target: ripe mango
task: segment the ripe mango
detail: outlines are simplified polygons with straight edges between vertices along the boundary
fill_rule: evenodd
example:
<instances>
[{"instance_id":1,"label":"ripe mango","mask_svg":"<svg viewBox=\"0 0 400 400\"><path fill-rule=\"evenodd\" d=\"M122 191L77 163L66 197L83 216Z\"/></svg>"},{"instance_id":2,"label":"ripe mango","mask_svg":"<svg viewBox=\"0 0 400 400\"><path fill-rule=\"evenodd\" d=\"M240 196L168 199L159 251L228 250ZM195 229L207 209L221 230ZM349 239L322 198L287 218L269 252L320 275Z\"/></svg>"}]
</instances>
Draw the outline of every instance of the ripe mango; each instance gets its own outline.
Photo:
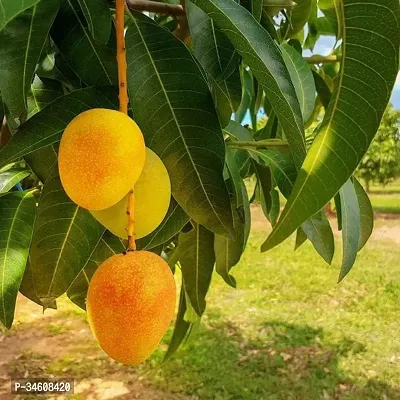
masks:
<instances>
[{"instance_id":1,"label":"ripe mango","mask_svg":"<svg viewBox=\"0 0 400 400\"><path fill-rule=\"evenodd\" d=\"M158 156L151 149L146 148L146 161L141 175L134 186L135 200L135 237L138 239L147 235L157 228L165 217L170 203L171 193L170 179L167 171L164 165ZM97 211L91 211L92 215L104 226L115 235L125 239L127 238L127 223L128 221L126 213L128 204L128 196L125 196L121 201L109 208Z\"/></svg>"},{"instance_id":2,"label":"ripe mango","mask_svg":"<svg viewBox=\"0 0 400 400\"><path fill-rule=\"evenodd\" d=\"M125 196L139 177L143 169L145 161L145 146L142 133L136 123L126 115L118 111L106 109L91 109L80 114L72 120L66 128L61 139L58 158L59 164L59 171L62 184L68 196L77 204L85 209L99 210L107 208L115 204Z\"/></svg>"},{"instance_id":3,"label":"ripe mango","mask_svg":"<svg viewBox=\"0 0 400 400\"><path fill-rule=\"evenodd\" d=\"M113 256L107 260L97 269L90 282L87 297L87 313L90 326L95 337L104 351L113 359L127 365L136 365L148 358L158 345L168 328L173 317L176 300L176 287L173 275L167 263L160 257L153 253L145 251L135 251Z\"/></svg>"}]
</instances>

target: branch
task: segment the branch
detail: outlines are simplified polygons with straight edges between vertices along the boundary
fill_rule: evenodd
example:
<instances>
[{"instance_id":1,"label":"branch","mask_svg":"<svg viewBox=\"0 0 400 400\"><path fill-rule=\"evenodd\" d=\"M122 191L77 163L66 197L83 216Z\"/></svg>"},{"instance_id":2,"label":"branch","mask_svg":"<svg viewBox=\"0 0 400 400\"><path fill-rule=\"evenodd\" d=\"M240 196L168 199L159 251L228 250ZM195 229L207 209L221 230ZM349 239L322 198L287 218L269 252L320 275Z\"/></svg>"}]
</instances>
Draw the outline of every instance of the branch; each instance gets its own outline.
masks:
<instances>
[{"instance_id":1,"label":"branch","mask_svg":"<svg viewBox=\"0 0 400 400\"><path fill-rule=\"evenodd\" d=\"M306 57L304 58L307 63L312 64L320 64L335 63L340 61L341 60L341 56L332 55L326 56L316 55L312 55L314 56Z\"/></svg>"},{"instance_id":2,"label":"branch","mask_svg":"<svg viewBox=\"0 0 400 400\"><path fill-rule=\"evenodd\" d=\"M288 143L284 141L277 139L265 139L267 140L253 141L228 141L227 144L230 148L241 149L251 148L262 149L268 149L272 147L288 147Z\"/></svg>"},{"instance_id":3,"label":"branch","mask_svg":"<svg viewBox=\"0 0 400 400\"><path fill-rule=\"evenodd\" d=\"M163 3L154 1L142 0L126 0L127 5L129 9L139 11L147 11L159 14L170 15L176 17L185 15L186 13L182 5L174 4Z\"/></svg>"}]
</instances>

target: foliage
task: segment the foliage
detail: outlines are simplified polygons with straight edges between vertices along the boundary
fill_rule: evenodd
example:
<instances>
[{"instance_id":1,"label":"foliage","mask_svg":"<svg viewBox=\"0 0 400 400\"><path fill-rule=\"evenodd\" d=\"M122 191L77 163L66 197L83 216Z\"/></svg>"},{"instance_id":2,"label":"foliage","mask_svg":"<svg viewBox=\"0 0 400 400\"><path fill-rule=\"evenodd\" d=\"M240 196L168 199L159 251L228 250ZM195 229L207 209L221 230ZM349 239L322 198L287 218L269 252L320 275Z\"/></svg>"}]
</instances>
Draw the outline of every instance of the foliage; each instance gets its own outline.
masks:
<instances>
[{"instance_id":1,"label":"foliage","mask_svg":"<svg viewBox=\"0 0 400 400\"><path fill-rule=\"evenodd\" d=\"M173 200L167 215L158 229L138 242L138 246L162 254L173 269L182 268L183 277L176 331L171 345L174 351L190 333L206 308L206 297L214 271L233 287L237 284L231 272L244 251L250 229L250 202L243 181L246 177L255 176L264 212L274 229L261 249L267 251L298 231L298 246L308 239L324 260L330 263L335 251L332 230L322 208L335 196L341 209L345 253L343 257L342 276L352 268L361 243L365 243L371 231L371 205L352 176L376 134L398 72L400 36L398 0L365 1L361 0L307 0L279 3L275 1L187 0L184 10L174 3L162 8L157 2L145 2L146 14L137 11L133 2L128 2L132 10L126 13L126 44L131 115L143 131L147 146L161 158L170 176ZM86 283L96 268L110 254L102 248L112 239L88 211L71 202L60 184L57 165L58 142L66 126L79 113L92 108L117 108L117 70L113 3L105 0L40 0L20 2L0 0L0 93L7 124L2 127L0 158L0 186L2 190L0 213L0 305L1 320L9 327L12 323L15 298L20 287L30 298L46 307L55 307L55 300L66 292L83 308ZM331 34L338 39L330 57L305 59L301 49L312 48L320 34ZM268 120L263 129L253 130L240 124L245 114L250 113L253 128L257 126L258 110L266 109ZM280 214L279 192L288 200ZM273 18L281 3L288 7ZM323 106L326 111L321 122L317 119ZM31 219L23 218L28 208ZM17 258L19 268L12 268ZM23 239L15 240L18 231ZM230 121L233 113L237 122Z\"/></svg>"},{"instance_id":2,"label":"foliage","mask_svg":"<svg viewBox=\"0 0 400 400\"><path fill-rule=\"evenodd\" d=\"M400 174L400 111L394 110L390 104L385 112L379 129L366 154L359 165L356 173L361 179L365 181L368 191L370 183L378 183L384 186L393 181L395 177Z\"/></svg>"}]
</instances>

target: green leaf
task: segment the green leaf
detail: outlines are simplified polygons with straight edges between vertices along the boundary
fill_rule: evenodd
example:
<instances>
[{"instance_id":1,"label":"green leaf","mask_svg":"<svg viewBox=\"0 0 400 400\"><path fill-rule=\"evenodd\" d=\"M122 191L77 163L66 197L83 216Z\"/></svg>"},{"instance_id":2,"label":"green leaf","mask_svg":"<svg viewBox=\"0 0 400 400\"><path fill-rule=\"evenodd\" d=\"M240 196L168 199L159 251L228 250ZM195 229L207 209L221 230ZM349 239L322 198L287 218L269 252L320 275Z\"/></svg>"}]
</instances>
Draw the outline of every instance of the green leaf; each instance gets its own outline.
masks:
<instances>
[{"instance_id":1,"label":"green leaf","mask_svg":"<svg viewBox=\"0 0 400 400\"><path fill-rule=\"evenodd\" d=\"M118 100L115 88L88 88L75 91L59 98L35 115L20 127L17 132L6 146L0 150L0 167L9 163L37 150L59 141L62 133L70 121L77 115L86 110L93 108L117 108Z\"/></svg>"},{"instance_id":2,"label":"green leaf","mask_svg":"<svg viewBox=\"0 0 400 400\"><path fill-rule=\"evenodd\" d=\"M339 38L341 37L341 27L339 26L338 19L340 20L341 16L338 17L338 13L341 14L343 10L340 10L341 4L336 2L335 0L318 0L318 6L324 15L326 19L329 23L335 35ZM374 4L379 6L379 3L371 3ZM357 3L362 4L359 0ZM322 25L316 24L320 27ZM338 10L335 8L338 7ZM342 1L344 0L339 0Z\"/></svg>"},{"instance_id":3,"label":"green leaf","mask_svg":"<svg viewBox=\"0 0 400 400\"><path fill-rule=\"evenodd\" d=\"M28 105L27 110L28 108L28 119L41 110L46 106L59 97L63 96L64 93L63 88L60 82L53 80L42 78L35 76L34 80L30 88L27 101Z\"/></svg>"},{"instance_id":4,"label":"green leaf","mask_svg":"<svg viewBox=\"0 0 400 400\"><path fill-rule=\"evenodd\" d=\"M142 14L136 13L126 35L128 70L128 84L130 99L137 123L143 131L147 146L157 153L164 163L171 178L172 194L179 204L189 216L209 229L222 235L233 234L233 221L228 192L223 177L225 147L222 132L207 83L199 66L186 46L170 32Z\"/></svg>"},{"instance_id":5,"label":"green leaf","mask_svg":"<svg viewBox=\"0 0 400 400\"><path fill-rule=\"evenodd\" d=\"M49 104L63 95L62 85L59 81L36 77L31 87L31 91L28 97L28 118L30 118ZM56 145L50 145L28 154L24 158L37 177L44 183L51 177L57 174L57 169L54 168L57 162L57 153L54 147Z\"/></svg>"},{"instance_id":6,"label":"green leaf","mask_svg":"<svg viewBox=\"0 0 400 400\"><path fill-rule=\"evenodd\" d=\"M384 111L388 103L398 70L400 37L399 20L399 4L397 0L383 0L379 3L367 2L360 0L345 0L340 5L341 18L344 20L342 65L331 102L321 126L299 174L292 192L276 226L263 246L264 251L270 249L283 241L305 221L323 207L349 178L363 157L377 131ZM376 57L371 57L371 54L379 54L380 60L385 59L385 62L376 62ZM369 15L368 19L362 16Z\"/></svg>"},{"instance_id":7,"label":"green leaf","mask_svg":"<svg viewBox=\"0 0 400 400\"><path fill-rule=\"evenodd\" d=\"M210 16L221 30L231 41L262 87L276 114L284 130L291 149L296 167L300 167L306 154L303 125L300 108L295 90L291 82L289 73L281 55L279 48L267 32L244 7L230 0L194 0L193 2Z\"/></svg>"},{"instance_id":8,"label":"green leaf","mask_svg":"<svg viewBox=\"0 0 400 400\"><path fill-rule=\"evenodd\" d=\"M291 155L283 149L269 149L261 151L255 150L250 150L252 154L255 154L268 165L271 167L275 181L283 195L287 198L290 196L293 189L293 185L296 175L295 167ZM332 261L334 253L334 236L328 220L322 210L320 210L301 225L302 228L312 243L314 248L329 265ZM263 244L261 251L266 251Z\"/></svg>"},{"instance_id":9,"label":"green leaf","mask_svg":"<svg viewBox=\"0 0 400 400\"><path fill-rule=\"evenodd\" d=\"M106 45L110 37L112 24L112 19L110 11L109 6L106 0L78 0L78 2L86 20L88 28L91 33L93 38Z\"/></svg>"},{"instance_id":10,"label":"green leaf","mask_svg":"<svg viewBox=\"0 0 400 400\"><path fill-rule=\"evenodd\" d=\"M298 98L304 122L308 120L312 114L315 103L315 95L316 89L312 72L308 64L300 54L291 46L285 43L280 45L283 58L286 64Z\"/></svg>"},{"instance_id":11,"label":"green leaf","mask_svg":"<svg viewBox=\"0 0 400 400\"><path fill-rule=\"evenodd\" d=\"M206 304L205 298L209 288L214 267L215 260L214 247L214 234L199 224L193 222L193 229L187 233L181 232L178 241L178 246L171 257L179 262L185 284L185 288L191 304L198 315L201 316L205 310Z\"/></svg>"},{"instance_id":12,"label":"green leaf","mask_svg":"<svg viewBox=\"0 0 400 400\"><path fill-rule=\"evenodd\" d=\"M4 102L7 106L12 116L16 118L20 117L27 109L27 96L37 63L47 38L51 26L53 22L59 7L59 0L46 0L38 3L17 16L0 31L0 88Z\"/></svg>"},{"instance_id":13,"label":"green leaf","mask_svg":"<svg viewBox=\"0 0 400 400\"><path fill-rule=\"evenodd\" d=\"M10 190L18 183L26 177L30 175L30 171L26 169L22 168L12 168L4 172L0 173L0 194L8 192Z\"/></svg>"},{"instance_id":14,"label":"green leaf","mask_svg":"<svg viewBox=\"0 0 400 400\"><path fill-rule=\"evenodd\" d=\"M312 71L315 84L316 90L323 105L326 110L328 109L332 95L332 94L327 84L323 78L316 72Z\"/></svg>"},{"instance_id":15,"label":"green leaf","mask_svg":"<svg viewBox=\"0 0 400 400\"><path fill-rule=\"evenodd\" d=\"M85 266L72 283L67 292L67 294L70 300L84 310L86 309L86 299L89 283L93 275L99 266L110 257L116 254L121 253L126 250L126 247L121 239L111 234L110 232L106 231L101 238L97 245L93 250Z\"/></svg>"},{"instance_id":16,"label":"green leaf","mask_svg":"<svg viewBox=\"0 0 400 400\"><path fill-rule=\"evenodd\" d=\"M42 183L46 183L50 178L57 176L58 172L57 168L54 167L57 165L57 153L54 145L50 145L45 147L26 155L24 158L27 163L33 172L36 176Z\"/></svg>"},{"instance_id":17,"label":"green leaf","mask_svg":"<svg viewBox=\"0 0 400 400\"><path fill-rule=\"evenodd\" d=\"M260 22L263 10L264 0L250 0L251 8L251 12L253 16L257 22Z\"/></svg>"},{"instance_id":18,"label":"green leaf","mask_svg":"<svg viewBox=\"0 0 400 400\"><path fill-rule=\"evenodd\" d=\"M334 203L335 205L337 222L338 226L338 230L341 231L342 229L342 215L341 208L340 195L338 192L334 197Z\"/></svg>"},{"instance_id":19,"label":"green leaf","mask_svg":"<svg viewBox=\"0 0 400 400\"><path fill-rule=\"evenodd\" d=\"M32 191L28 192L15 192L4 195L0 197L0 306L0 320L6 328L10 329L14 318L15 305L18 292L24 273L32 237L32 231L35 218L36 204Z\"/></svg>"},{"instance_id":20,"label":"green leaf","mask_svg":"<svg viewBox=\"0 0 400 400\"><path fill-rule=\"evenodd\" d=\"M165 243L179 233L189 220L188 216L175 200L176 199L171 198L170 206L165 217L159 226L153 232L146 236L140 239L136 240L136 244L138 249L142 250L146 250L154 248Z\"/></svg>"},{"instance_id":21,"label":"green leaf","mask_svg":"<svg viewBox=\"0 0 400 400\"><path fill-rule=\"evenodd\" d=\"M236 280L230 273L230 271L234 266L238 264L244 251L250 230L250 207L246 189L243 181L240 181L242 189L240 193L240 198L241 207L236 208L239 199L235 198L233 200L234 225L236 234L233 240L215 234L214 247L216 267L216 271L224 280L227 284L235 288L236 288Z\"/></svg>"},{"instance_id":22,"label":"green leaf","mask_svg":"<svg viewBox=\"0 0 400 400\"><path fill-rule=\"evenodd\" d=\"M288 13L288 17L290 21L289 29L286 33L286 37L293 37L301 31L308 20L310 16L313 4L314 2L316 5L316 0L296 0L297 5Z\"/></svg>"},{"instance_id":23,"label":"green leaf","mask_svg":"<svg viewBox=\"0 0 400 400\"><path fill-rule=\"evenodd\" d=\"M355 262L358 250L360 234L360 210L355 189L350 178L341 189L340 194L342 217L342 225L343 251L342 264L339 279L339 283L349 273Z\"/></svg>"},{"instance_id":24,"label":"green leaf","mask_svg":"<svg viewBox=\"0 0 400 400\"><path fill-rule=\"evenodd\" d=\"M30 254L34 283L38 296L45 307L58 297L65 293L91 257L93 251L103 235L104 229L92 216L89 211L82 209L70 200L63 189L59 178L55 177L48 181L45 185L40 199Z\"/></svg>"},{"instance_id":25,"label":"green leaf","mask_svg":"<svg viewBox=\"0 0 400 400\"><path fill-rule=\"evenodd\" d=\"M19 290L19 292L27 298L40 306L43 306L36 292L34 285L32 271L30 264L29 256L28 258L24 274ZM47 308L57 309L56 300L53 304L52 302Z\"/></svg>"},{"instance_id":26,"label":"green leaf","mask_svg":"<svg viewBox=\"0 0 400 400\"><path fill-rule=\"evenodd\" d=\"M374 224L374 214L370 199L369 198L363 187L357 179L353 178L353 183L357 198L360 211L360 234L358 246L358 250L360 250L364 247L371 235L373 230Z\"/></svg>"},{"instance_id":27,"label":"green leaf","mask_svg":"<svg viewBox=\"0 0 400 400\"><path fill-rule=\"evenodd\" d=\"M164 357L164 361L170 359L176 352L180 347L180 346L186 342L191 332L193 324L185 320L185 315L187 310L186 297L183 280L180 292L179 305L177 317L175 322L174 329L170 343L167 351Z\"/></svg>"},{"instance_id":28,"label":"green leaf","mask_svg":"<svg viewBox=\"0 0 400 400\"><path fill-rule=\"evenodd\" d=\"M316 251L317 251L327 264L331 264L334 254L335 248L334 237L332 229L328 220L325 214L322 210L308 220L304 222L301 226L301 228L305 233L308 238L312 243Z\"/></svg>"},{"instance_id":29,"label":"green leaf","mask_svg":"<svg viewBox=\"0 0 400 400\"><path fill-rule=\"evenodd\" d=\"M247 112L250 107L255 94L254 91L253 77L251 73L245 69L241 67L241 87L242 85L241 101L235 113L235 121L241 123L245 117Z\"/></svg>"},{"instance_id":30,"label":"green leaf","mask_svg":"<svg viewBox=\"0 0 400 400\"><path fill-rule=\"evenodd\" d=\"M307 240L307 236L301 227L299 228L298 229L296 234L295 249L296 250Z\"/></svg>"},{"instance_id":31,"label":"green leaf","mask_svg":"<svg viewBox=\"0 0 400 400\"><path fill-rule=\"evenodd\" d=\"M20 14L40 2L42 0L1 0L0 5L1 3L0 12L0 31L10 22Z\"/></svg>"},{"instance_id":32,"label":"green leaf","mask_svg":"<svg viewBox=\"0 0 400 400\"><path fill-rule=\"evenodd\" d=\"M212 19L207 16L201 9L194 5L191 1L186 1L186 8L193 47L194 53L197 59L204 69L217 83L221 83L226 79L237 69L240 59L240 57L231 43L218 27L216 27Z\"/></svg>"},{"instance_id":33,"label":"green leaf","mask_svg":"<svg viewBox=\"0 0 400 400\"><path fill-rule=\"evenodd\" d=\"M269 166L260 165L253 161L255 171L257 178L259 191L260 201L264 215L269 221L270 217L270 213L272 206L272 195L271 193L274 186L273 178L271 170Z\"/></svg>"},{"instance_id":34,"label":"green leaf","mask_svg":"<svg viewBox=\"0 0 400 400\"><path fill-rule=\"evenodd\" d=\"M236 112L240 105L242 97L242 91L239 68L236 68L234 72L227 78L219 82L215 81L211 76L209 78L212 96L219 118L222 128L226 127L229 123L231 119L232 113Z\"/></svg>"},{"instance_id":35,"label":"green leaf","mask_svg":"<svg viewBox=\"0 0 400 400\"><path fill-rule=\"evenodd\" d=\"M80 79L88 85L117 85L116 41L114 35L111 35L109 42L104 44L93 38L88 27L85 19L80 10L77 0L65 0L57 17L51 33L53 39L63 56L70 66Z\"/></svg>"}]
</instances>

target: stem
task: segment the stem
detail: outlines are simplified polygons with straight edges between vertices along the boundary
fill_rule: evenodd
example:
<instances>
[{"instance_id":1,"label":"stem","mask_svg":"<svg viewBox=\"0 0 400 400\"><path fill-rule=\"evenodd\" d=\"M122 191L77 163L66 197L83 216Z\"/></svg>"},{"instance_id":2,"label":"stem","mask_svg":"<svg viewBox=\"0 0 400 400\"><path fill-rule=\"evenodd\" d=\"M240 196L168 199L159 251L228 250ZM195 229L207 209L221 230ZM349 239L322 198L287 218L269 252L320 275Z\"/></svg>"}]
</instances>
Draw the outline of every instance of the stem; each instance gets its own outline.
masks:
<instances>
[{"instance_id":1,"label":"stem","mask_svg":"<svg viewBox=\"0 0 400 400\"><path fill-rule=\"evenodd\" d=\"M128 103L127 80L127 70L126 55L124 33L124 0L116 0L116 28L117 50L118 79L119 83L119 108L122 113L128 114Z\"/></svg>"},{"instance_id":2,"label":"stem","mask_svg":"<svg viewBox=\"0 0 400 400\"><path fill-rule=\"evenodd\" d=\"M273 147L287 147L288 143L284 141L282 141L278 139L265 139L267 140L253 141L228 141L227 143L230 148L243 149L250 148L263 149L267 149Z\"/></svg>"},{"instance_id":3,"label":"stem","mask_svg":"<svg viewBox=\"0 0 400 400\"><path fill-rule=\"evenodd\" d=\"M171 4L158 2L154 1L140 0L127 0L127 5L129 9L139 11L147 11L159 14L175 16L175 17L184 15L186 14L184 9L181 5L177 4Z\"/></svg>"},{"instance_id":4,"label":"stem","mask_svg":"<svg viewBox=\"0 0 400 400\"><path fill-rule=\"evenodd\" d=\"M314 56L306 57L304 58L307 63L312 64L324 64L340 62L341 58L341 56L332 55L326 56L316 55L312 55Z\"/></svg>"},{"instance_id":5,"label":"stem","mask_svg":"<svg viewBox=\"0 0 400 400\"><path fill-rule=\"evenodd\" d=\"M127 80L127 71L126 54L124 33L125 7L125 0L116 0L116 28L117 50L118 79L119 83L119 107L120 111L128 115L128 103ZM127 210L128 220L128 251L132 251L136 250L134 232L135 198L133 188L128 195L128 206Z\"/></svg>"}]
</instances>

